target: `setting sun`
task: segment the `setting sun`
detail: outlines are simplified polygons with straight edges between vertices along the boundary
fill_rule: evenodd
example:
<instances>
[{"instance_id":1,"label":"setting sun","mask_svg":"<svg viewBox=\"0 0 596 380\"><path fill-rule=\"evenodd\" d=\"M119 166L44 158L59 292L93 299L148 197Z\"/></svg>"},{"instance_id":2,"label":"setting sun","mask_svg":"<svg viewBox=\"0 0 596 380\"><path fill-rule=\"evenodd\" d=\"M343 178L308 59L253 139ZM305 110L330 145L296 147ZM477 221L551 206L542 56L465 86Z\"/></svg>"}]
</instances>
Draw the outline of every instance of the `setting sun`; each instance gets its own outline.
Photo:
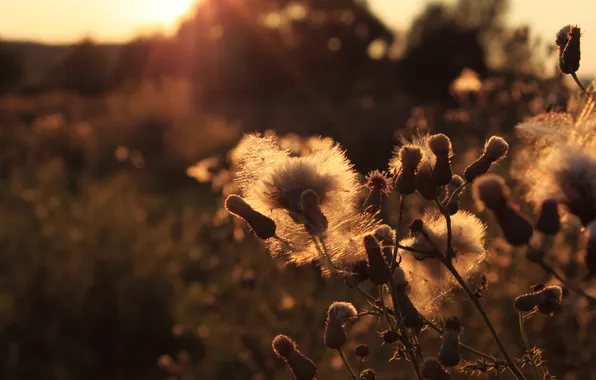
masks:
<instances>
[{"instance_id":1,"label":"setting sun","mask_svg":"<svg viewBox=\"0 0 596 380\"><path fill-rule=\"evenodd\" d=\"M170 26L174 24L180 16L187 12L196 1L197 0L151 0L146 3L144 12L146 12L148 17L166 26Z\"/></svg>"}]
</instances>

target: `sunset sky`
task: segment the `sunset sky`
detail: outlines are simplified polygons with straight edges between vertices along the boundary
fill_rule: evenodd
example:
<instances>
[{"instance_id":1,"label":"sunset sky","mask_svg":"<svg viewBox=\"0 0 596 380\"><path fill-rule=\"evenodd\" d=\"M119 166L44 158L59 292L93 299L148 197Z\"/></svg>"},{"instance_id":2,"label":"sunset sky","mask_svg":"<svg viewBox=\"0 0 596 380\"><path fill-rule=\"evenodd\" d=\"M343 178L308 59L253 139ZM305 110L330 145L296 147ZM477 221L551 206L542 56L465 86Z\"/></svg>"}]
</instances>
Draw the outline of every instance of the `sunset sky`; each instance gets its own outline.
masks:
<instances>
[{"instance_id":1,"label":"sunset sky","mask_svg":"<svg viewBox=\"0 0 596 380\"><path fill-rule=\"evenodd\" d=\"M195 0L20 0L16 1L0 0L0 39L21 39L57 43L73 42L84 36L90 36L100 41L113 42L124 41L139 33L159 28L163 30L172 29L178 19ZM592 0L569 0L563 3L559 0L512 0L508 20L511 25L527 23L537 35L548 41L554 40L554 36L559 27L569 23L578 24L582 27L582 71L596 72L596 30L591 30L596 9L596 3ZM414 16L430 1L400 0L368 0L371 7L387 24L396 29L406 29Z\"/></svg>"}]
</instances>

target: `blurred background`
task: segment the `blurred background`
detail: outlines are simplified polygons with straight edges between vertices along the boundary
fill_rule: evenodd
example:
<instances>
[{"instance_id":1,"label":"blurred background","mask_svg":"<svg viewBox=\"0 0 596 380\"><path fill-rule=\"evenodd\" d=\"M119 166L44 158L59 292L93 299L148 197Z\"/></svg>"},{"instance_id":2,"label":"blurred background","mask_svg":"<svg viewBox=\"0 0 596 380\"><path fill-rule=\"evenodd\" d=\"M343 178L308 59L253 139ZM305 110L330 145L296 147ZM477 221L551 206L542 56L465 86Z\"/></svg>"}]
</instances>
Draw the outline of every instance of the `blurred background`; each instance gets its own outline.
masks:
<instances>
[{"instance_id":1,"label":"blurred background","mask_svg":"<svg viewBox=\"0 0 596 380\"><path fill-rule=\"evenodd\" d=\"M453 139L457 171L476 158L486 138L495 133L507 137L516 151L515 124L543 111L564 111L576 92L557 70L555 33L568 23L589 25L596 6L589 1L556 1L458 0L442 2L384 0L122 0L23 0L0 5L0 379L290 379L287 369L274 356L269 343L278 332L290 335L318 363L321 379L344 378L340 361L321 344L325 311L331 300L350 300L363 305L339 280L323 280L315 267L291 267L270 258L259 242L221 209L221 196L234 191L226 154L246 132L279 133L280 143L299 151L307 136L326 135L341 143L361 174L376 168L385 169L397 140L416 131L446 133ZM533 343L543 348L552 372L562 379L595 379L593 321L569 308L550 319L538 318L527 326ZM491 282L487 295L493 319L518 357L522 346L511 297L548 278L527 263L491 230L491 262L484 269ZM410 379L407 364L388 361L392 348L379 346L377 321L371 318L352 327L350 344L371 343L380 379ZM457 293L437 310L437 315L462 315L466 331L461 340L497 355L495 346L469 303ZM596 34L583 28L581 79L588 79L596 70ZM438 335L426 331L423 344L432 353L438 349ZM572 248L561 247L561 266ZM509 171L510 159L497 170L504 175ZM395 199L389 199L387 210L396 210Z\"/></svg>"}]
</instances>

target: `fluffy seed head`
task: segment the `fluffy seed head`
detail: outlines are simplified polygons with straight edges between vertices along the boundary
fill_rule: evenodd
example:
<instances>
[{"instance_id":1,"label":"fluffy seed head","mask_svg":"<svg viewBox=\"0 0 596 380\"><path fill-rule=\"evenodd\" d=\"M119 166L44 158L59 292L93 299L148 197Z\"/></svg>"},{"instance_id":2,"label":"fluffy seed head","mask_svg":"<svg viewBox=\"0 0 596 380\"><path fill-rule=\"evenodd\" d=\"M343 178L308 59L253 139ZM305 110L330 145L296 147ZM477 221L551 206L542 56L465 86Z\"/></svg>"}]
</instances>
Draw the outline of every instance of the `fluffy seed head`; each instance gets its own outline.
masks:
<instances>
[{"instance_id":1,"label":"fluffy seed head","mask_svg":"<svg viewBox=\"0 0 596 380\"><path fill-rule=\"evenodd\" d=\"M412 145L404 145L399 151L399 159L401 166L405 169L414 170L417 168L423 157L422 150L418 146Z\"/></svg>"},{"instance_id":2,"label":"fluffy seed head","mask_svg":"<svg viewBox=\"0 0 596 380\"><path fill-rule=\"evenodd\" d=\"M437 156L445 157L447 158L451 156L452 152L452 146L449 137L443 134L429 135L427 142L428 146L433 153Z\"/></svg>"},{"instance_id":3,"label":"fluffy seed head","mask_svg":"<svg viewBox=\"0 0 596 380\"><path fill-rule=\"evenodd\" d=\"M509 144L501 137L497 136L492 136L486 143L484 149L484 155L493 163L505 157L507 153L509 148Z\"/></svg>"},{"instance_id":4,"label":"fluffy seed head","mask_svg":"<svg viewBox=\"0 0 596 380\"><path fill-rule=\"evenodd\" d=\"M508 201L509 190L503 178L495 174L488 174L480 177L473 183L473 195L479 208L481 209L485 206L491 209L495 209L500 207Z\"/></svg>"},{"instance_id":5,"label":"fluffy seed head","mask_svg":"<svg viewBox=\"0 0 596 380\"><path fill-rule=\"evenodd\" d=\"M290 338L284 335L280 334L275 337L272 343L273 350L278 357L288 358L296 349L296 345L294 341Z\"/></svg>"},{"instance_id":6,"label":"fluffy seed head","mask_svg":"<svg viewBox=\"0 0 596 380\"><path fill-rule=\"evenodd\" d=\"M328 316L328 322L343 325L349 320L353 318L357 315L357 311L355 307L351 303L347 302L334 302L329 306L327 314Z\"/></svg>"},{"instance_id":7,"label":"fluffy seed head","mask_svg":"<svg viewBox=\"0 0 596 380\"><path fill-rule=\"evenodd\" d=\"M395 236L395 232L390 226L386 224L381 224L383 225L378 226L374 233L374 236L378 241L379 242L384 245L392 245L394 242Z\"/></svg>"},{"instance_id":8,"label":"fluffy seed head","mask_svg":"<svg viewBox=\"0 0 596 380\"><path fill-rule=\"evenodd\" d=\"M371 191L376 190L382 193L387 194L391 192L391 184L389 179L385 173L377 170L373 170L366 177L366 185Z\"/></svg>"}]
</instances>

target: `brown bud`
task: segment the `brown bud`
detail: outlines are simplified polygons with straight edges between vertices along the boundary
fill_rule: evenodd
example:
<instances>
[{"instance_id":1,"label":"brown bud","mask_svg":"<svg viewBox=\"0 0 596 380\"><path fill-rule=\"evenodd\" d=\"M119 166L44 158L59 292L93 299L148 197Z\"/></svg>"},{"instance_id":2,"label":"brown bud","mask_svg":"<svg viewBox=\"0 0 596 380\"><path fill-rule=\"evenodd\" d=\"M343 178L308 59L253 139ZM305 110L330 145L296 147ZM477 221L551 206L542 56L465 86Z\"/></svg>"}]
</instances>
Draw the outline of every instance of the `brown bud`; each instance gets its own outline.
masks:
<instances>
[{"instance_id":1,"label":"brown bud","mask_svg":"<svg viewBox=\"0 0 596 380\"><path fill-rule=\"evenodd\" d=\"M272 344L274 351L278 357L283 357L293 373L296 380L312 380L316 374L316 367L314 362L300 352L291 338L284 335L277 335Z\"/></svg>"},{"instance_id":2,"label":"brown bud","mask_svg":"<svg viewBox=\"0 0 596 380\"><path fill-rule=\"evenodd\" d=\"M347 341L347 337L343 328L343 326L337 323L333 323L327 322L324 335L324 341L325 345L329 348L338 350L342 348Z\"/></svg>"},{"instance_id":3,"label":"brown bud","mask_svg":"<svg viewBox=\"0 0 596 380\"><path fill-rule=\"evenodd\" d=\"M436 157L435 165L432 171L432 178L435 184L439 186L443 186L447 185L451 182L452 176L451 162L450 162L452 153L451 142L447 136L443 134L430 135L427 141L429 147Z\"/></svg>"},{"instance_id":4,"label":"brown bud","mask_svg":"<svg viewBox=\"0 0 596 380\"><path fill-rule=\"evenodd\" d=\"M557 200L553 198L549 198L544 201L541 208L537 222L536 227L537 230L545 235L549 236L556 235L560 230L561 225L560 222L560 216L558 211L558 207Z\"/></svg>"},{"instance_id":5,"label":"brown bud","mask_svg":"<svg viewBox=\"0 0 596 380\"><path fill-rule=\"evenodd\" d=\"M252 229L256 236L264 240L274 237L276 232L276 225L274 221L255 210L240 197L236 195L229 195L225 202L226 209L231 213L245 220Z\"/></svg>"},{"instance_id":6,"label":"brown bud","mask_svg":"<svg viewBox=\"0 0 596 380\"><path fill-rule=\"evenodd\" d=\"M538 311L545 315L551 315L558 310L562 302L563 291L561 287L557 286L548 286L540 292L542 296L542 300L538 305Z\"/></svg>"},{"instance_id":7,"label":"brown bud","mask_svg":"<svg viewBox=\"0 0 596 380\"><path fill-rule=\"evenodd\" d=\"M374 211L379 211L382 206L383 197L391 192L392 187L389 178L382 172L376 170L369 173L366 178L366 184L369 190L369 194L366 200L365 204L365 208L370 208Z\"/></svg>"},{"instance_id":8,"label":"brown bud","mask_svg":"<svg viewBox=\"0 0 596 380\"><path fill-rule=\"evenodd\" d=\"M461 357L459 345L459 335L461 331L461 324L458 318L453 317L448 319L445 325L445 332L442 337L442 343L438 359L445 367L453 367L459 364Z\"/></svg>"},{"instance_id":9,"label":"brown bud","mask_svg":"<svg viewBox=\"0 0 596 380\"><path fill-rule=\"evenodd\" d=\"M369 349L368 345L364 344L359 344L354 350L355 354L362 359L368 357L370 353L370 349Z\"/></svg>"},{"instance_id":10,"label":"brown bud","mask_svg":"<svg viewBox=\"0 0 596 380\"><path fill-rule=\"evenodd\" d=\"M471 183L478 177L488 172L492 164L503 158L507 154L509 146L507 142L503 138L496 136L492 136L485 145L484 152L481 157L465 169L464 176L467 182Z\"/></svg>"},{"instance_id":11,"label":"brown bud","mask_svg":"<svg viewBox=\"0 0 596 380\"><path fill-rule=\"evenodd\" d=\"M431 201L436 200L440 193L440 187L434 182L432 173L430 168L431 167L427 165L419 170L416 176L416 189L424 199Z\"/></svg>"},{"instance_id":12,"label":"brown bud","mask_svg":"<svg viewBox=\"0 0 596 380\"><path fill-rule=\"evenodd\" d=\"M359 380L374 380L376 379L376 375L374 370L370 369L365 369L365 370L361 372L359 376Z\"/></svg>"},{"instance_id":13,"label":"brown bud","mask_svg":"<svg viewBox=\"0 0 596 380\"><path fill-rule=\"evenodd\" d=\"M557 35L556 42L559 48L559 65L562 72L566 74L576 73L580 66L581 53L580 44L581 31L579 27L570 25L567 25L561 29Z\"/></svg>"},{"instance_id":14,"label":"brown bud","mask_svg":"<svg viewBox=\"0 0 596 380\"><path fill-rule=\"evenodd\" d=\"M439 361L436 358L428 357L421 363L419 373L423 380L453 380L453 379Z\"/></svg>"},{"instance_id":15,"label":"brown bud","mask_svg":"<svg viewBox=\"0 0 596 380\"><path fill-rule=\"evenodd\" d=\"M301 195L301 207L305 217L304 225L308 233L317 236L324 234L327 230L328 226L328 222L320 207L318 195L312 190L311 189L304 191Z\"/></svg>"},{"instance_id":16,"label":"brown bud","mask_svg":"<svg viewBox=\"0 0 596 380\"><path fill-rule=\"evenodd\" d=\"M405 195L412 194L416 189L416 176L417 168L423 156L420 148L413 145L406 145L401 148L399 152L399 156L401 163L401 170L397 174L395 186L399 193Z\"/></svg>"},{"instance_id":17,"label":"brown bud","mask_svg":"<svg viewBox=\"0 0 596 380\"><path fill-rule=\"evenodd\" d=\"M368 258L368 276L372 283L376 285L382 285L390 281L391 277L391 272L389 266L382 253L381 248L373 235L366 235L364 238L364 245Z\"/></svg>"},{"instance_id":18,"label":"brown bud","mask_svg":"<svg viewBox=\"0 0 596 380\"><path fill-rule=\"evenodd\" d=\"M398 335L397 331L393 330L386 330L381 333L381 335L385 344L391 344L397 341L398 339Z\"/></svg>"},{"instance_id":19,"label":"brown bud","mask_svg":"<svg viewBox=\"0 0 596 380\"><path fill-rule=\"evenodd\" d=\"M525 294L517 297L514 301L514 305L517 310L523 312L529 312L535 309L541 300L541 296L537 293L528 293L530 294Z\"/></svg>"},{"instance_id":20,"label":"brown bud","mask_svg":"<svg viewBox=\"0 0 596 380\"><path fill-rule=\"evenodd\" d=\"M451 180L447 187L446 195L442 205L446 206L448 211L450 215L456 214L459 210L460 205L459 194L454 194L464 183L464 179L458 175L453 175ZM451 201L448 205L447 203L450 199Z\"/></svg>"}]
</instances>

